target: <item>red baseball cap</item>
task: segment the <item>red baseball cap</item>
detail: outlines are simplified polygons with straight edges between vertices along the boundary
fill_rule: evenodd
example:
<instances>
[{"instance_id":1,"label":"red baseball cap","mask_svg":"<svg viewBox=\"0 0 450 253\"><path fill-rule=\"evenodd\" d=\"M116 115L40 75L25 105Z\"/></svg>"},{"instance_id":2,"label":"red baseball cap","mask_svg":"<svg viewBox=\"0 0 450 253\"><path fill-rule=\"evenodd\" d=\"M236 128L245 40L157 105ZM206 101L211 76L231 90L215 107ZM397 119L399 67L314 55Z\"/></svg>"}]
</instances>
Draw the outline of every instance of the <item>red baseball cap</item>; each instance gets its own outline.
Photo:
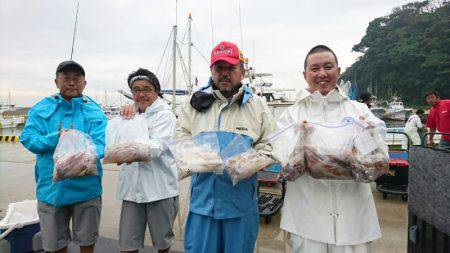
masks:
<instances>
[{"instance_id":1,"label":"red baseball cap","mask_svg":"<svg viewBox=\"0 0 450 253\"><path fill-rule=\"evenodd\" d=\"M244 60L242 52L239 50L236 44L229 42L224 41L214 47L211 53L211 62L210 66L219 61L224 61L230 64L235 65L239 63L241 61L243 62Z\"/></svg>"}]
</instances>

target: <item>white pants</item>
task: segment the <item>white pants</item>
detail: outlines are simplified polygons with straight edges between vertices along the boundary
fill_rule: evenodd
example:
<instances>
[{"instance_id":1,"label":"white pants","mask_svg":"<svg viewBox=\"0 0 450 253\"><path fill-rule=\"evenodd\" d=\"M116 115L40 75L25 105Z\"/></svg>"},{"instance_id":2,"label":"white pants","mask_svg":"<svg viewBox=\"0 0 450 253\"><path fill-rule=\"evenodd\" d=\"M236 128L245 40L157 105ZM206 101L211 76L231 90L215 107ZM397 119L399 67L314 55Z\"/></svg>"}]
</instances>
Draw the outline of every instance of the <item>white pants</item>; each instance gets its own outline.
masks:
<instances>
[{"instance_id":1,"label":"white pants","mask_svg":"<svg viewBox=\"0 0 450 253\"><path fill-rule=\"evenodd\" d=\"M371 253L371 242L355 245L339 245L329 244L317 241L307 239L303 237L291 233L291 241L292 253Z\"/></svg>"},{"instance_id":2,"label":"white pants","mask_svg":"<svg viewBox=\"0 0 450 253\"><path fill-rule=\"evenodd\" d=\"M420 145L421 143L421 139L419 134L418 131L417 127L406 127L405 126L404 131L408 136L410 138L412 146L413 145ZM404 142L406 143L407 140L405 138Z\"/></svg>"}]
</instances>

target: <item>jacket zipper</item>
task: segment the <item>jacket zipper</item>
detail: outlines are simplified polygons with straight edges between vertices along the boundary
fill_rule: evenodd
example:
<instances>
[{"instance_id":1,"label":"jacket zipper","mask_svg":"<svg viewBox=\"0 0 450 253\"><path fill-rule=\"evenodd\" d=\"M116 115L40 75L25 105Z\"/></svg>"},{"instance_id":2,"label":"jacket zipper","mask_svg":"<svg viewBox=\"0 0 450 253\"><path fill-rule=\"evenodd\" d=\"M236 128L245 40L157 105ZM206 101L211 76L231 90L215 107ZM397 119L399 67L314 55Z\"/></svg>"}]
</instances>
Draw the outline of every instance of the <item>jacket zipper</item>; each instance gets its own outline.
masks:
<instances>
[{"instance_id":1,"label":"jacket zipper","mask_svg":"<svg viewBox=\"0 0 450 253\"><path fill-rule=\"evenodd\" d=\"M330 187L332 199L331 198L332 209L333 225L333 231L335 245L337 242L337 228L336 230L337 223L337 219L338 215L336 205L336 189L335 182L331 181L333 182L330 182Z\"/></svg>"}]
</instances>

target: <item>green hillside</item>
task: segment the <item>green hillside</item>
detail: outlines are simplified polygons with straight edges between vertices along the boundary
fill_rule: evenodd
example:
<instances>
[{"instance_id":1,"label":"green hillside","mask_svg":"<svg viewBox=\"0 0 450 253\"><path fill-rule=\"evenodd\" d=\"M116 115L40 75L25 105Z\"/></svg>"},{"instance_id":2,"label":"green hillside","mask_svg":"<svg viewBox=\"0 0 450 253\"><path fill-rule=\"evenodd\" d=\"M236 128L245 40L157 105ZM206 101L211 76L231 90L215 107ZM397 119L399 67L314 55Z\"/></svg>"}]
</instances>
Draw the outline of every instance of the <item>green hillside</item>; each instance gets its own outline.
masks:
<instances>
[{"instance_id":1,"label":"green hillside","mask_svg":"<svg viewBox=\"0 0 450 253\"><path fill-rule=\"evenodd\" d=\"M411 3L393 9L391 14L377 18L370 22L367 28L366 33L359 43L353 46L352 51L363 53L361 57L342 74L342 79L356 82L360 91L366 90L368 86L372 86L372 92L382 98L387 99L389 92L393 92L401 96L406 104L424 104L423 95L430 90L437 90L443 98L450 98L450 3L443 1L425 1Z\"/></svg>"}]
</instances>

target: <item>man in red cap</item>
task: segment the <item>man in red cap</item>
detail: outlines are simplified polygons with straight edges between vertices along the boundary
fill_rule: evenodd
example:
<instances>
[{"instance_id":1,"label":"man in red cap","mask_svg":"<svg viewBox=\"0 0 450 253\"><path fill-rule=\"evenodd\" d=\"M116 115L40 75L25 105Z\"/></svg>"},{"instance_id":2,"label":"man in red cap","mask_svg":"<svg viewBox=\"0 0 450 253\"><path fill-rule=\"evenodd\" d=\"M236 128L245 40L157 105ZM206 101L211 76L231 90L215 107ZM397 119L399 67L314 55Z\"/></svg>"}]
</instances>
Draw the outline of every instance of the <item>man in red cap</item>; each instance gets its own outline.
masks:
<instances>
[{"instance_id":1,"label":"man in red cap","mask_svg":"<svg viewBox=\"0 0 450 253\"><path fill-rule=\"evenodd\" d=\"M274 129L274 122L271 114L265 102L259 96L254 96L249 86L242 83L245 73L242 54L234 43L222 42L212 49L210 70L212 75L207 86L194 93L191 98L184 106L179 118L176 134L177 138L196 135L206 132L214 132L217 136L223 161L227 161L230 157L241 153L236 150L235 154L228 155L223 151L236 136L242 136L248 147L255 149L261 158L271 155L271 147L267 140L267 135ZM203 253L225 252L242 253L253 252L258 232L259 222L256 175L240 180L234 187L226 169L223 174L209 173L195 173L191 178L190 211L186 222L184 243L186 252Z\"/></svg>"}]
</instances>

